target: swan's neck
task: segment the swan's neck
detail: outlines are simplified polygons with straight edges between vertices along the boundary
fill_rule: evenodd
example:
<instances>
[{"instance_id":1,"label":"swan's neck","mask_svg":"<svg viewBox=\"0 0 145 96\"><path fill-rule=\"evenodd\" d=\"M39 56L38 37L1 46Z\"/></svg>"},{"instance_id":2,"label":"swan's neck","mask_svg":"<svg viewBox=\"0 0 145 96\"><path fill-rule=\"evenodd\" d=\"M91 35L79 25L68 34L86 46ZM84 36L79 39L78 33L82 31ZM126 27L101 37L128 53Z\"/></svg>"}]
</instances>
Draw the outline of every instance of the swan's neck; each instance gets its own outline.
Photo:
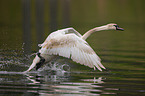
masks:
<instances>
[{"instance_id":1,"label":"swan's neck","mask_svg":"<svg viewBox=\"0 0 145 96\"><path fill-rule=\"evenodd\" d=\"M85 40L93 33L98 31L107 30L108 30L108 26L106 25L103 26L94 28L86 32L81 38Z\"/></svg>"}]
</instances>

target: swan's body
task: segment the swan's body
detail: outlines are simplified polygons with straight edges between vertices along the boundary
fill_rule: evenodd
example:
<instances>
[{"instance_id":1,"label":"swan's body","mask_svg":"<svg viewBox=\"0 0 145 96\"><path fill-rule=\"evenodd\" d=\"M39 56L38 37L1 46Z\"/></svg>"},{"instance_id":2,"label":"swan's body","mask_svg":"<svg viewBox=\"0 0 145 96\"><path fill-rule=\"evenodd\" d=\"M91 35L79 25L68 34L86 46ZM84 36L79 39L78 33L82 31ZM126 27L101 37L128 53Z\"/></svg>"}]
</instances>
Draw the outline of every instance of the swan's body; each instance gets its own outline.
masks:
<instances>
[{"instance_id":1,"label":"swan's body","mask_svg":"<svg viewBox=\"0 0 145 96\"><path fill-rule=\"evenodd\" d=\"M105 69L105 67L101 64L101 60L97 55L95 52L89 45L85 40L93 33L97 31L106 30L114 29L115 30L123 30L122 28L118 28L120 27L116 24L107 24L107 25L95 28L90 30L83 35L83 36L74 29L72 28L68 28L56 31L50 34L43 43L39 45L41 48L39 51L39 55L36 55L36 56L33 61L33 62L27 71L24 72L28 72L29 71L36 66L36 69L40 68L44 63L49 62L53 59L58 56L62 56L67 58L71 58L72 60L76 62L87 66L95 69L96 66L101 72L102 70L101 68Z\"/></svg>"}]
</instances>

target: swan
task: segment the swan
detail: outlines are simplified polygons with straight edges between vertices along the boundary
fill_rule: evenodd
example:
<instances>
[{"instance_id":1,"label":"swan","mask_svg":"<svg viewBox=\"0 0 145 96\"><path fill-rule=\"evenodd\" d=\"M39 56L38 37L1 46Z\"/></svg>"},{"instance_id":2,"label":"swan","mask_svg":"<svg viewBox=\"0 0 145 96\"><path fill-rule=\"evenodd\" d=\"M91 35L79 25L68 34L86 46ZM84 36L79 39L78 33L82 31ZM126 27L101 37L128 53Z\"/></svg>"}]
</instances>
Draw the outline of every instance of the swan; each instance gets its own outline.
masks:
<instances>
[{"instance_id":1,"label":"swan","mask_svg":"<svg viewBox=\"0 0 145 96\"><path fill-rule=\"evenodd\" d=\"M100 27L98 27L94 28L88 31L83 35L82 35L73 28L68 28L59 30L51 33L42 44L38 44L39 48L40 46L41 48L34 58L32 63L30 67L25 71L24 71L25 73L28 72L36 66L36 70L38 69L44 64L49 62L58 56L62 56L67 58L71 58L74 61L83 65L87 66L91 68L95 68L93 69L96 70L96 68L101 71L106 68L101 64L101 60L97 54L95 52L89 45L85 40L93 33L98 31L107 30L119 30L123 31L124 29L119 27L117 24L111 23Z\"/></svg>"}]
</instances>

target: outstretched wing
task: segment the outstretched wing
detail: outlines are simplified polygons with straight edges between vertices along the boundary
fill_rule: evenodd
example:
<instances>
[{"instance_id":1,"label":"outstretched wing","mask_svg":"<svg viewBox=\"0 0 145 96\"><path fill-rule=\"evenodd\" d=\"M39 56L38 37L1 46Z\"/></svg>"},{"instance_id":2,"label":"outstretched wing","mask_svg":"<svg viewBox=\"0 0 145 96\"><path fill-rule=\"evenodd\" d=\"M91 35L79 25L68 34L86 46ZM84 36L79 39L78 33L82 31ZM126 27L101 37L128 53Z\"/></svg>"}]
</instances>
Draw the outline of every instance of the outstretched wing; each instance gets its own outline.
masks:
<instances>
[{"instance_id":1,"label":"outstretched wing","mask_svg":"<svg viewBox=\"0 0 145 96\"><path fill-rule=\"evenodd\" d=\"M44 45L51 39L63 34L63 35L68 34L72 34L72 33L78 36L78 37L82 37L82 35L73 28L71 27L69 28L67 28L59 30L56 31L51 33L42 44L38 44L39 47L42 47Z\"/></svg>"},{"instance_id":2,"label":"outstretched wing","mask_svg":"<svg viewBox=\"0 0 145 96\"><path fill-rule=\"evenodd\" d=\"M101 61L100 59L93 50L88 44L87 42L76 35L74 34L67 34L65 35L58 35L54 38L50 39L41 45L42 48L38 51L42 54L55 55L57 55L62 56L67 58L71 58L74 61L81 64L88 66L92 68L96 66L100 71L102 71L101 67L102 68L106 69L105 68L101 63L100 61Z\"/></svg>"}]
</instances>

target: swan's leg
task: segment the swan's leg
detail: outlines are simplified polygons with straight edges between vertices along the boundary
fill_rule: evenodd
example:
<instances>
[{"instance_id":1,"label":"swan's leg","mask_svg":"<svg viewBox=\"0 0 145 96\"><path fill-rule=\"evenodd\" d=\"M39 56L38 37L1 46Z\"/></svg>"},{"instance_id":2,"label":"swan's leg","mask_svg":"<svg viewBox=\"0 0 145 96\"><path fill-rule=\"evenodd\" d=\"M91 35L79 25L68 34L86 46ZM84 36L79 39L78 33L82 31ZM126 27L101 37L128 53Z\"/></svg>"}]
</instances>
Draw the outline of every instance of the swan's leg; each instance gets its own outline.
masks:
<instances>
[{"instance_id":1,"label":"swan's leg","mask_svg":"<svg viewBox=\"0 0 145 96\"><path fill-rule=\"evenodd\" d=\"M44 65L45 60L46 59L39 54L42 54L38 52L37 55L40 59L40 60L36 65L36 70L37 70L43 65Z\"/></svg>"}]
</instances>

